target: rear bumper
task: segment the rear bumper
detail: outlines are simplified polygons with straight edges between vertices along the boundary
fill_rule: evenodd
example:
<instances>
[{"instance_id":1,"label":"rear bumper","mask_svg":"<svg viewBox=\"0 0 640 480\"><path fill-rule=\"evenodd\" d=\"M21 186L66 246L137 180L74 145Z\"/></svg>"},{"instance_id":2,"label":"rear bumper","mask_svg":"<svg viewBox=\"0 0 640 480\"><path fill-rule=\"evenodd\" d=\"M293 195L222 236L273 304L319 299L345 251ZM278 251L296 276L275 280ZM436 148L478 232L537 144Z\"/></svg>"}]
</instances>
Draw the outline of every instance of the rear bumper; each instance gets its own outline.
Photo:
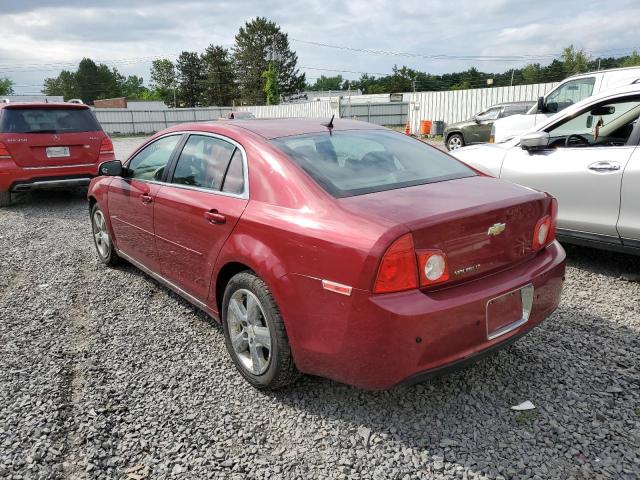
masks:
<instances>
[{"instance_id":1,"label":"rear bumper","mask_svg":"<svg viewBox=\"0 0 640 480\"><path fill-rule=\"evenodd\" d=\"M98 171L99 162L88 164L74 165L55 167L34 168L34 167L25 168L17 165L11 160L0 160L0 191L21 191L45 188L65 188L77 186L85 186L89 184L91 179L97 175Z\"/></svg>"},{"instance_id":2,"label":"rear bumper","mask_svg":"<svg viewBox=\"0 0 640 480\"><path fill-rule=\"evenodd\" d=\"M401 383L412 383L473 361L514 341L531 330L551 314L558 306L565 270L565 253L559 243L555 242L530 261L499 273L440 291L425 293L418 290L374 296L368 292L354 290L351 297L343 297L327 292L319 295L317 300L309 292L318 288L318 280L300 276L292 282L302 299L282 308L296 364L301 371L326 377L366 389L387 389ZM486 313L487 301L528 285L533 285L533 304L527 320L495 338L488 334Z\"/></svg>"}]
</instances>

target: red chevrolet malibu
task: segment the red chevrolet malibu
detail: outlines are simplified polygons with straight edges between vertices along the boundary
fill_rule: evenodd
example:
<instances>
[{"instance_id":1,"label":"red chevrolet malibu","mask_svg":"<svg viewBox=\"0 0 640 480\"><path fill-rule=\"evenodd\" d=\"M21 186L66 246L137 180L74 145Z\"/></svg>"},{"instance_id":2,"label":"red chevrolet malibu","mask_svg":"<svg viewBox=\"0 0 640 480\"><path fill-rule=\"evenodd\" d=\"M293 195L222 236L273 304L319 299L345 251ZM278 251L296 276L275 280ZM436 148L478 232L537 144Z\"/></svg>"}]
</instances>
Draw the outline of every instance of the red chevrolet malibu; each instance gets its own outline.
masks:
<instances>
[{"instance_id":1,"label":"red chevrolet malibu","mask_svg":"<svg viewBox=\"0 0 640 480\"><path fill-rule=\"evenodd\" d=\"M300 372L322 376L367 389L386 389L401 383L411 383L464 364L513 342L549 316L558 305L565 267L565 253L555 239L556 201L549 195L483 175L442 152L407 136L365 123L346 120L284 119L185 124L162 131L147 141L125 162L106 162L99 167L102 175L91 182L89 193L94 239L100 259L109 266L124 258L222 322L227 350L241 374L257 388L278 388L293 382Z\"/></svg>"},{"instance_id":2,"label":"red chevrolet malibu","mask_svg":"<svg viewBox=\"0 0 640 480\"><path fill-rule=\"evenodd\" d=\"M86 186L97 173L99 164L115 158L111 141L100 125L88 106L82 104L33 102L35 103L14 103L0 104L0 207L11 205L11 193L22 191L45 188L65 188L77 186Z\"/></svg>"}]
</instances>

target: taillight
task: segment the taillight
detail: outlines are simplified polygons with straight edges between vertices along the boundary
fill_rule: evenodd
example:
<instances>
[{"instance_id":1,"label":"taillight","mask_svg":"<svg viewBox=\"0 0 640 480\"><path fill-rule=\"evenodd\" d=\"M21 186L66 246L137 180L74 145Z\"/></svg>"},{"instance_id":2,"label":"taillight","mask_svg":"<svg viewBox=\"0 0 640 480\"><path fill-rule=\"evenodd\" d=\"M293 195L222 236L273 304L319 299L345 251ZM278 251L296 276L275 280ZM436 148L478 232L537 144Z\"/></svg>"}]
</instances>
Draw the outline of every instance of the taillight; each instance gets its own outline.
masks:
<instances>
[{"instance_id":1,"label":"taillight","mask_svg":"<svg viewBox=\"0 0 640 480\"><path fill-rule=\"evenodd\" d=\"M417 251L419 270L420 282L420 286L423 287L429 286L447 281L449 278L448 264L446 255L440 250Z\"/></svg>"},{"instance_id":2,"label":"taillight","mask_svg":"<svg viewBox=\"0 0 640 480\"><path fill-rule=\"evenodd\" d=\"M532 247L534 250L538 250L548 245L555 240L557 219L557 210L558 208L556 199L552 197L550 200L549 213L541 218L537 223L534 229Z\"/></svg>"},{"instance_id":3,"label":"taillight","mask_svg":"<svg viewBox=\"0 0 640 480\"><path fill-rule=\"evenodd\" d=\"M415 250L412 234L405 234L392 243L385 253L380 264L375 284L373 289L374 293L387 293L403 291L438 284L449 280L448 260L445 254L439 250Z\"/></svg>"},{"instance_id":4,"label":"taillight","mask_svg":"<svg viewBox=\"0 0 640 480\"><path fill-rule=\"evenodd\" d=\"M373 290L376 293L388 293L418 288L417 264L412 235L410 234L405 234L392 243L385 253L380 264Z\"/></svg>"},{"instance_id":5,"label":"taillight","mask_svg":"<svg viewBox=\"0 0 640 480\"><path fill-rule=\"evenodd\" d=\"M4 159L11 158L11 155L6 146L4 143L0 142L0 158Z\"/></svg>"},{"instance_id":6,"label":"taillight","mask_svg":"<svg viewBox=\"0 0 640 480\"><path fill-rule=\"evenodd\" d=\"M110 138L105 136L102 140L100 147L100 154L113 154L114 150L112 142Z\"/></svg>"}]
</instances>

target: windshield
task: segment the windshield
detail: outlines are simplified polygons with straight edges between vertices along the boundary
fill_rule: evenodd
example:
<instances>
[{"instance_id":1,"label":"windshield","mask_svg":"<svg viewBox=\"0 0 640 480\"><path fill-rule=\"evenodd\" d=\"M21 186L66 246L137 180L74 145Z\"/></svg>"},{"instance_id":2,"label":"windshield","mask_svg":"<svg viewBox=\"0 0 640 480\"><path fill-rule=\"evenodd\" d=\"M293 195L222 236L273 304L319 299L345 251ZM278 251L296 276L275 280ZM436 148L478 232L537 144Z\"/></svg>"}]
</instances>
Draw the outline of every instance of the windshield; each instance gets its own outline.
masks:
<instances>
[{"instance_id":1,"label":"windshield","mask_svg":"<svg viewBox=\"0 0 640 480\"><path fill-rule=\"evenodd\" d=\"M97 131L102 129L90 109L64 108L5 108L0 119L0 133L67 133Z\"/></svg>"},{"instance_id":2,"label":"windshield","mask_svg":"<svg viewBox=\"0 0 640 480\"><path fill-rule=\"evenodd\" d=\"M460 162L434 148L419 141L398 133L384 130L362 131L352 131L326 132L278 138L270 141L278 148L287 154L322 187L333 196L338 198L466 177L475 176L474 171Z\"/></svg>"}]
</instances>

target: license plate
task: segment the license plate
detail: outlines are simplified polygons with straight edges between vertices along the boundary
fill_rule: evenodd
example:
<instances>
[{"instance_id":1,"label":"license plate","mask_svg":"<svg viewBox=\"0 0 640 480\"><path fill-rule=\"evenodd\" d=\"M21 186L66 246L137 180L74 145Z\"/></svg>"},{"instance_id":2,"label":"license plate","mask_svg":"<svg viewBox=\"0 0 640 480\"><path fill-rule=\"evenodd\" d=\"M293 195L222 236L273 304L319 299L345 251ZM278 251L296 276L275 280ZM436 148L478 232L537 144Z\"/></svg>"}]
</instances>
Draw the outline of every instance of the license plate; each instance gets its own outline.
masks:
<instances>
[{"instance_id":1,"label":"license plate","mask_svg":"<svg viewBox=\"0 0 640 480\"><path fill-rule=\"evenodd\" d=\"M528 321L529 315L531 311L533 302L533 285L528 285L520 289L512 291L488 301L486 307L486 318L487 338L491 340L507 333L519 327Z\"/></svg>"},{"instance_id":2,"label":"license plate","mask_svg":"<svg viewBox=\"0 0 640 480\"><path fill-rule=\"evenodd\" d=\"M70 151L69 147L47 147L46 149L46 153L48 158L54 158L69 157L70 155Z\"/></svg>"}]
</instances>

